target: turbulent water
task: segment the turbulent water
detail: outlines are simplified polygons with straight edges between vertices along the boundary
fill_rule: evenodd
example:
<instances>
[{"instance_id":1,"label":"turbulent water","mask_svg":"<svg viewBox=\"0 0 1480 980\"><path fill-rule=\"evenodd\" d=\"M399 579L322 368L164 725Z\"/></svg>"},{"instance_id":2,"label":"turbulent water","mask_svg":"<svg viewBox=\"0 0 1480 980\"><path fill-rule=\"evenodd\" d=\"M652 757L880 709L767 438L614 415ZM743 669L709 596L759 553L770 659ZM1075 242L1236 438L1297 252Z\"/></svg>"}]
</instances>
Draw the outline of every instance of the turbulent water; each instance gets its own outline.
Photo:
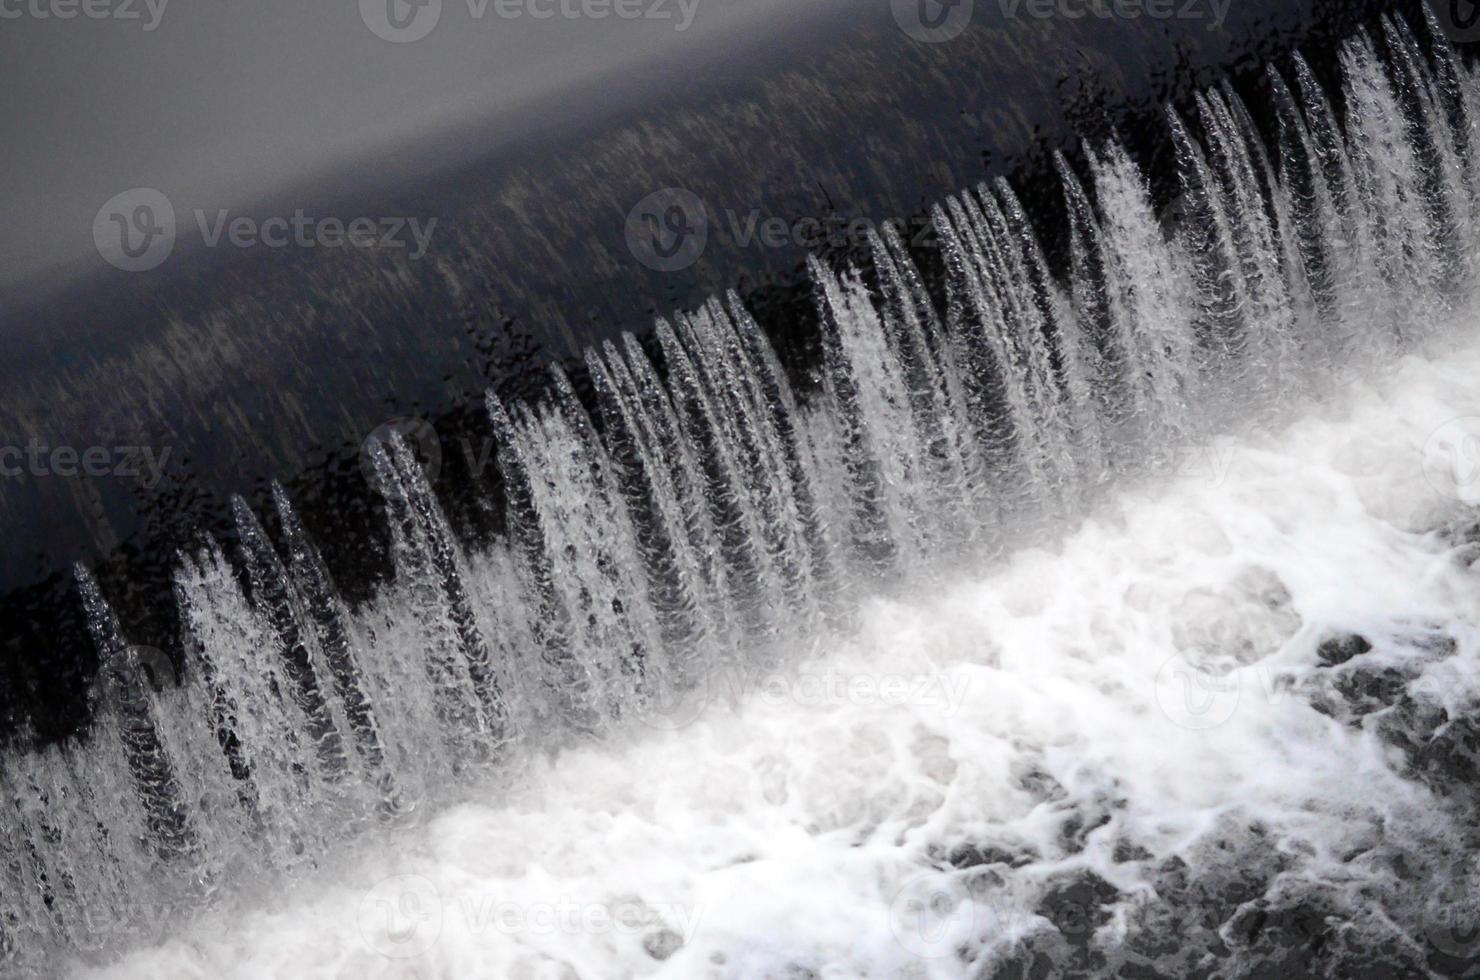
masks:
<instances>
[{"instance_id":1,"label":"turbulent water","mask_svg":"<svg viewBox=\"0 0 1480 980\"><path fill-rule=\"evenodd\" d=\"M1267 147L1230 87L1205 92L1192 118L1167 117L1182 183L1174 221L1162 222L1138 165L1115 143L1091 147L1083 174L1060 159L1072 268L1052 271L1010 186L980 186L936 208L946 303L937 309L899 240L881 236L866 270L811 268L823 320L821 391L800 400L760 331L734 296L659 323L649 349L630 337L587 354L595 400L585 404L561 374L541 405L488 405L511 530L494 549L471 551L455 540L410 447L398 437L369 451L391 524L396 580L370 604L348 609L283 493L269 531L238 501L239 546L182 556L176 579L187 663L132 645L85 568L77 578L102 658L94 726L84 742L9 753L0 790L0 942L14 970L84 969L144 946L103 972L120 976L957 976L1125 969L1128 975L1459 971L1480 958L1474 865L1480 591L1467 508L1479 494L1473 328L1480 89L1435 33L1388 22L1342 49L1344 119L1298 57L1266 78L1278 133Z\"/></svg>"},{"instance_id":2,"label":"turbulent water","mask_svg":"<svg viewBox=\"0 0 1480 980\"><path fill-rule=\"evenodd\" d=\"M1036 955L1081 974L1095 945L1110 964L1156 963L1164 977L1190 977L1203 956L1239 977L1267 958L1299 976L1305 948L1324 943L1334 976L1403 976L1397 965L1458 966L1480 960L1472 820L1476 798L1414 769L1391 737L1407 723L1367 689L1406 686L1398 711L1473 719L1480 708L1480 564L1480 524L1448 491L1480 492L1475 459L1455 470L1452 418L1480 415L1480 344L1438 359L1394 362L1389 380L1342 393L1321 413L1276 434L1219 440L1184 456L1170 477L1117 493L1060 544L1020 550L992 572L862 606L852 637L797 651L797 665L725 674L662 717L664 727L565 752L413 828L363 844L330 881L262 893L96 975L100 977L978 977ZM1306 906L1308 933L1288 924Z\"/></svg>"}]
</instances>

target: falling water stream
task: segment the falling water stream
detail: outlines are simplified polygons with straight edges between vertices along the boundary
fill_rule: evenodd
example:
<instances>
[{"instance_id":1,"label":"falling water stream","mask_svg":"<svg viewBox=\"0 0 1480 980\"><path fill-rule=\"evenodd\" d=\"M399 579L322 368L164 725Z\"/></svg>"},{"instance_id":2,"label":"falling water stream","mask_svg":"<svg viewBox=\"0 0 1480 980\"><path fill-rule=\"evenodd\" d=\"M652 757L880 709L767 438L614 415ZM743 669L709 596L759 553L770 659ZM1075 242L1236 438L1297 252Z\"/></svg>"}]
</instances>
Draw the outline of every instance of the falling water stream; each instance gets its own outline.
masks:
<instances>
[{"instance_id":1,"label":"falling water stream","mask_svg":"<svg viewBox=\"0 0 1480 980\"><path fill-rule=\"evenodd\" d=\"M1086 147L1087 169L1056 159L1068 216L1069 269L1051 269L1022 204L1004 180L959 193L932 213L944 267L943 307L933 302L910 255L889 231L862 270L809 264L823 327L819 391L802 399L761 331L733 294L657 323L654 346L629 335L585 353L595 399L583 401L563 374L539 404L487 404L502 479L508 535L489 549L466 549L453 535L410 446L398 437L369 446L390 523L394 580L373 601L351 608L280 488L271 533L236 500L239 547L182 554L173 582L187 655L177 678L175 664L135 645L85 567L76 572L101 664L86 737L47 747L15 746L0 773L0 956L11 971L102 970L110 976L982 976L1022 955L1022 941L1050 923L1057 957L1110 955L1187 976L1238 945L1213 926L1169 952L1134 938L1173 928L1148 919L1158 907L1270 901L1278 888L1321 887L1353 931L1381 949L1425 963L1423 892L1480 880L1461 866L1465 831L1314 663L1394 671L1411 702L1456 720L1480 698L1480 594L1457 538L1461 505L1419 507L1424 472L1412 443L1480 401L1464 389L1480 368L1475 323L1480 84L1427 22L1420 42L1400 20L1342 50L1342 123L1312 72L1297 55L1265 83L1278 134L1269 147L1228 85L1202 93L1191 117L1166 116L1180 175L1179 219L1164 224L1142 171L1123 147ZM1238 900L1196 892L1201 881L1259 882ZM1081 910L1077 929L1043 912L1056 894Z\"/></svg>"}]
</instances>

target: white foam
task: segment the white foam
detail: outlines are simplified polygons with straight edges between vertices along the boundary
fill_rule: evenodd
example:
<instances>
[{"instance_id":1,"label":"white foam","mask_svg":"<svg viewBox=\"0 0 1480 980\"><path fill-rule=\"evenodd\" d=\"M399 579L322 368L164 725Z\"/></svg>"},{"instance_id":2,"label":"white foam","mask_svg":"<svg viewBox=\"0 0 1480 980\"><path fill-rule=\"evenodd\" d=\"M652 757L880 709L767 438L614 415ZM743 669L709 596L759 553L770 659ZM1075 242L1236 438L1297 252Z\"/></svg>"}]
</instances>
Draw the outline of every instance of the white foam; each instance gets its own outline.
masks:
<instances>
[{"instance_id":1,"label":"white foam","mask_svg":"<svg viewBox=\"0 0 1480 980\"><path fill-rule=\"evenodd\" d=\"M1120 890L1121 913L1102 928L1114 932L1155 887L1148 870L1173 854L1206 861L1198 843L1234 824L1258 823L1303 879L1354 888L1364 873L1343 858L1370 839L1436 823L1431 799L1381 739L1318 712L1299 692L1317 674L1316 645L1332 631L1359 631L1375 644L1372 656L1414 661L1413 630L1439 626L1456 642L1453 657L1428 658L1416 684L1456 712L1476 708L1480 582L1452 546L1428 530L1457 518L1470 475L1430 437L1480 410L1480 345L1426 359L1411 357L1277 434L1220 441L1218 467L1122 490L1057 546L1014 553L985 574L965 574L926 595L870 601L856 629L781 675L723 679L673 724L535 762L514 787L496 787L360 854L288 895L258 896L255 909L215 913L185 933L87 975L99 977L772 977L810 968L818 976L967 977L957 945L991 951L1043 924L1033 913L1051 874L1090 868ZM967 843L1028 853L1031 861L971 887L943 856ZM1069 848L1064 822L1110 819ZM1143 847L1153 858L1116 861L1117 844Z\"/></svg>"}]
</instances>

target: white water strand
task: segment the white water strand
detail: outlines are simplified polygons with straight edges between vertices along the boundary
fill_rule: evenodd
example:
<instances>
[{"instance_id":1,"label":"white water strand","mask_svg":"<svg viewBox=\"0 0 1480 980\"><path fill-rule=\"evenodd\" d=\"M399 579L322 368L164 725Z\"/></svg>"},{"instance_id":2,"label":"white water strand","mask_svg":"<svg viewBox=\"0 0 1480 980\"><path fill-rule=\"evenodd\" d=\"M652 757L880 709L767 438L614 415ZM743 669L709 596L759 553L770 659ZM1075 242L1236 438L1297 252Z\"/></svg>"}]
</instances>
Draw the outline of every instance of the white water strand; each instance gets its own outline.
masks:
<instances>
[{"instance_id":1,"label":"white water strand","mask_svg":"<svg viewBox=\"0 0 1480 980\"><path fill-rule=\"evenodd\" d=\"M85 569L77 580L105 668L94 733L58 749L15 748L0 820L8 851L0 903L0 949L17 970L43 970L47 958L151 936L144 908L182 917L226 889L297 882L356 836L492 785L512 786L534 758L597 738L619 739L643 720L662 726L718 685L742 701L756 678L848 627L859 602L882 590L937 580L1023 544L1100 497L1111 476L1145 477L1218 432L1297 404L1302 379L1332 373L1331 318L1339 320L1354 369L1440 335L1452 312L1473 302L1470 266L1453 261L1447 243L1474 226L1474 81L1443 48L1424 54L1396 24L1384 34L1402 64L1383 61L1365 35L1343 48L1345 131L1304 63L1294 62L1295 92L1274 92L1286 134L1275 166L1231 89L1203 95L1196 118L1207 141L1169 114L1183 189L1181 220L1165 235L1140 170L1119 145L1090 147L1087 185L1061 164L1072 219L1070 289L1051 278L1032 224L1005 182L963 193L933 211L942 243L945 309L933 309L912 258L896 239L873 242L873 270L813 268L823 331L822 397L800 399L754 321L732 295L656 325L657 366L633 336L590 355L598 427L561 371L545 403L508 406L489 395L509 536L476 554L457 543L427 479L399 436L368 450L391 530L394 582L359 610L346 607L280 489L277 538L238 500L236 541L182 556L175 582L185 656L179 685L150 671ZM848 827L856 802L818 803L817 826ZM1303 153L1306 185L1318 169L1326 194L1289 188ZM850 732L843 741L868 759L889 748ZM1338 256L1326 278L1306 272L1316 256Z\"/></svg>"},{"instance_id":2,"label":"white water strand","mask_svg":"<svg viewBox=\"0 0 1480 980\"><path fill-rule=\"evenodd\" d=\"M732 704L723 688L681 720L683 728L569 750L510 786L363 850L342 873L271 909L222 916L85 976L99 980L278 976L396 978L420 976L716 978L868 976L971 980L1033 963L1045 975L1300 975L1459 976L1477 962L1472 792L1429 777L1421 762L1446 740L1440 728L1424 746L1392 741L1405 715L1446 717L1459 728L1480 712L1480 576L1473 509L1455 500L1456 484L1475 490L1474 463L1436 449L1432 435L1457 416L1480 416L1473 379L1480 366L1473 324L1466 349L1390 363L1380 383L1347 385L1321 413L1284 430L1206 446L1218 466L1159 485L1119 491L1061 542L1014 553L992 572L862 607L857 634L759 682ZM1382 705L1367 704L1362 685L1385 677L1401 691Z\"/></svg>"}]
</instances>

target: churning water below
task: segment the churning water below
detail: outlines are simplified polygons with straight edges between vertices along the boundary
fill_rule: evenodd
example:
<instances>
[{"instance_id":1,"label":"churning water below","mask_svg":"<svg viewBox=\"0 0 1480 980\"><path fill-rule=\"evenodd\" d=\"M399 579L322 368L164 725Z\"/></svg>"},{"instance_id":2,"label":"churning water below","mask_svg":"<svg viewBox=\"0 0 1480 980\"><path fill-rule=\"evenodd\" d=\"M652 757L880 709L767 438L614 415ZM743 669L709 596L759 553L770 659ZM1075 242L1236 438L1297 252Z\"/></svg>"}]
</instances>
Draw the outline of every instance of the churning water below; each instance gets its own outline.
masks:
<instances>
[{"instance_id":1,"label":"churning water below","mask_svg":"<svg viewBox=\"0 0 1480 980\"><path fill-rule=\"evenodd\" d=\"M652 350L630 337L588 353L589 400L559 372L539 405L487 404L510 533L484 550L456 541L409 444L398 436L367 450L392 530L394 581L361 608L347 607L283 493L270 530L239 500L234 547L207 541L177 568L183 677L169 658L135 647L86 568L77 579L102 660L92 730L67 745L10 749L0 782L0 957L32 974L132 952L111 971L140 976L981 976L1125 968L1129 975L1421 973L1475 968L1480 736L1475 671L1480 525L1470 517L1480 436L1475 335L1480 202L1480 88L1428 20L1419 35L1394 20L1342 47L1342 116L1300 58L1265 78L1276 143L1268 147L1239 95L1226 85L1200 96L1195 121L1167 113L1183 196L1159 215L1139 165L1116 143L1088 147L1082 175L1061 158L1071 268L1051 271L1030 220L1006 182L975 188L935 208L945 304L938 310L898 237L875 237L869 270L811 268L822 322L819 391L799 397L759 329L734 295L658 324Z\"/></svg>"},{"instance_id":2,"label":"churning water below","mask_svg":"<svg viewBox=\"0 0 1480 980\"><path fill-rule=\"evenodd\" d=\"M974 977L1026 938L1067 969L1091 942L1115 956L1148 956L1174 977L1217 945L1210 928L1292 903L1309 902L1337 920L1323 941L1362 950L1384 946L1410 961L1480 956L1476 919L1473 800L1415 770L1413 757L1383 733L1383 716L1409 709L1471 719L1480 708L1480 532L1462 495L1479 492L1473 441L1480 436L1480 344L1394 364L1381 382L1355 384L1280 433L1221 440L1182 457L1182 471L1117 493L1057 545L1019 550L987 574L962 574L929 591L868 602L850 639L831 639L791 668L729 679L654 721L674 728L567 751L390 839L366 843L329 882L257 897L93 975L101 977ZM1394 678L1407 697L1365 705L1360 677ZM1258 944L1232 930L1224 956L1246 955ZM1225 902L1211 927L1180 920Z\"/></svg>"}]
</instances>

